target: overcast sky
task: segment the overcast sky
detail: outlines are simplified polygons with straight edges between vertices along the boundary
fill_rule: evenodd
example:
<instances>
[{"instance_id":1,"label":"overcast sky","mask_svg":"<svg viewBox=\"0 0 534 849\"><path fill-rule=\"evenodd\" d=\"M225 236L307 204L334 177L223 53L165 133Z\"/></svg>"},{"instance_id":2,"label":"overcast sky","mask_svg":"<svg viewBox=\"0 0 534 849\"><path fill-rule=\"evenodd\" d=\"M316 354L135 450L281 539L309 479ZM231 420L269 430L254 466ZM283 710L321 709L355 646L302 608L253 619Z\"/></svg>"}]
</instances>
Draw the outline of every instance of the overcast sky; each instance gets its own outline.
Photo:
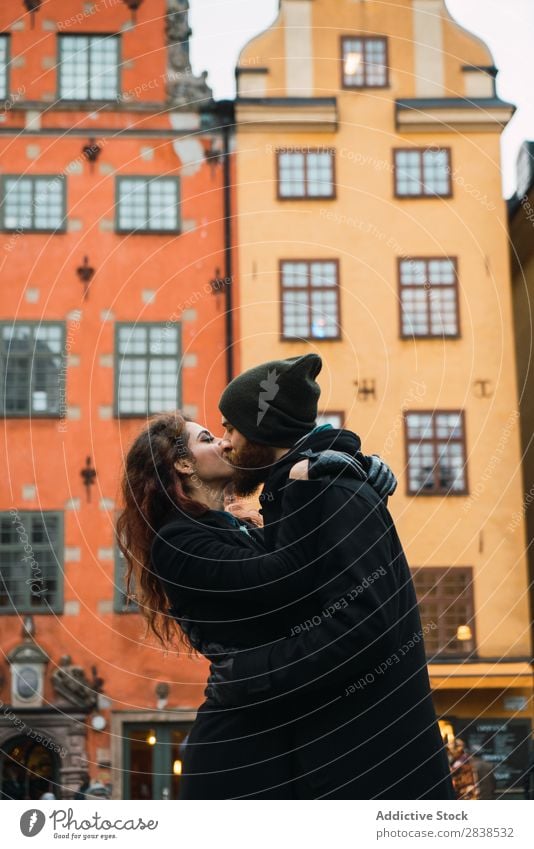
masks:
<instances>
[{"instance_id":1,"label":"overcast sky","mask_svg":"<svg viewBox=\"0 0 534 849\"><path fill-rule=\"evenodd\" d=\"M515 189L515 161L519 147L526 138L534 140L534 101L532 63L534 40L534 0L446 0L449 10L459 23L482 38L491 49L496 66L500 69L498 80L498 91L501 98L517 105L517 113L503 135L504 194L508 197ZM231 98L235 94L234 72L239 50L252 37L270 25L277 15L279 0L190 0L193 35L191 49L192 62L196 72L205 69L209 72L209 81L218 99Z\"/></svg>"}]
</instances>

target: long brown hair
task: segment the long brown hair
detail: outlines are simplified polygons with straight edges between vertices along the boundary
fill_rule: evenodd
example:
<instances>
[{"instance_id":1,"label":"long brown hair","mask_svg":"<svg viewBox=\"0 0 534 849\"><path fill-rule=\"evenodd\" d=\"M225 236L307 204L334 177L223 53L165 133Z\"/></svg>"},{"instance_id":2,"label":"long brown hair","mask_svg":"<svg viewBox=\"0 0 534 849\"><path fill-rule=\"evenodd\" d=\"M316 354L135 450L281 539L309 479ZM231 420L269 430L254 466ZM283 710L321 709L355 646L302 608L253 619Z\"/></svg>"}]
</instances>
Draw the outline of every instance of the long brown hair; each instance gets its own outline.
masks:
<instances>
[{"instance_id":1,"label":"long brown hair","mask_svg":"<svg viewBox=\"0 0 534 849\"><path fill-rule=\"evenodd\" d=\"M145 637L150 629L165 648L169 647L175 637L190 649L190 643L174 618L166 612L171 603L152 568L150 554L152 542L171 511L177 509L193 517L198 517L208 510L205 506L191 498L186 491L181 477L173 464L180 459L194 460L189 447L186 426L187 418L179 411L155 416L136 438L130 448L125 459L121 487L123 509L117 521L117 542L127 564L126 593L129 598L135 598L147 626Z\"/></svg>"}]
</instances>

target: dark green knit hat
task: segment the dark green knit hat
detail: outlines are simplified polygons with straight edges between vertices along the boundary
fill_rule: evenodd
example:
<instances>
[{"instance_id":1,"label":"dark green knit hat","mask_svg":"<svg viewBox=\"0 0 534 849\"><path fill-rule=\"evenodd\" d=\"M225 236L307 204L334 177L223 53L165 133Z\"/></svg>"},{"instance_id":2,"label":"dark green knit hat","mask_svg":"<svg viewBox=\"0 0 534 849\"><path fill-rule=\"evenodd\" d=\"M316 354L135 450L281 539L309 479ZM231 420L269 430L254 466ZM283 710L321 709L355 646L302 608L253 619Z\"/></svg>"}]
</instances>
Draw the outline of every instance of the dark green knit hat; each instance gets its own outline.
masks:
<instances>
[{"instance_id":1,"label":"dark green knit hat","mask_svg":"<svg viewBox=\"0 0 534 849\"><path fill-rule=\"evenodd\" d=\"M321 390L315 379L322 367L321 359L316 353L282 360L273 360L250 369L233 379L224 391L218 407L230 424L251 441L276 447L291 447L303 436L313 429L316 423L318 401Z\"/></svg>"}]
</instances>

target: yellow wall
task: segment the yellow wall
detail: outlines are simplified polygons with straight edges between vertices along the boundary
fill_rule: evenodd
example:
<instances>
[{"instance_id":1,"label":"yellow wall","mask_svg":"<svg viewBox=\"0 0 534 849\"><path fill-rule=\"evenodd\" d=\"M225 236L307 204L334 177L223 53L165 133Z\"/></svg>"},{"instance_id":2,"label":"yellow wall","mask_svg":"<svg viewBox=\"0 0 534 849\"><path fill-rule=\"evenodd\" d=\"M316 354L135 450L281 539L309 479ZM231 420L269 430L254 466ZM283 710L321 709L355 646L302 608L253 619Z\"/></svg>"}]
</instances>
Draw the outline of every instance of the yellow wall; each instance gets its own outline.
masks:
<instances>
[{"instance_id":1,"label":"yellow wall","mask_svg":"<svg viewBox=\"0 0 534 849\"><path fill-rule=\"evenodd\" d=\"M488 122L479 133L454 125L436 127L434 131L399 134L395 120L395 98L414 97L421 83L415 72L429 62L424 39L416 49L412 35L428 25L428 38L443 45L429 65L427 85L440 91L439 97L462 97L473 83L461 66L494 64L487 48L452 22L440 0L406 0L393 4L339 0L282 0L280 13L272 28L248 44L239 59L241 95L283 98L298 95L337 98L338 126L325 124L317 129L252 126L238 116L237 149L237 197L243 369L265 360L316 350L323 358L322 409L345 411L347 425L361 435L366 451L382 453L402 481L390 504L412 565L470 566L474 567L477 646L481 656L530 656L524 523L507 529L522 500L506 215L501 193L500 162L500 124ZM465 409L470 497L407 497L402 409ZM460 283L461 339L418 341L399 339L397 259L403 256L458 256ZM279 259L339 258L340 266L342 341L284 342L280 340ZM335 147L338 197L334 200L278 201L276 195L276 147ZM393 148L432 145L452 148L453 199L397 200L393 194ZM339 36L361 33L389 36L391 87L353 92L340 90ZM357 401L354 380L375 379L377 401ZM491 380L492 397L477 398L476 380ZM492 82L485 74L477 74L483 87ZM416 20L414 6L429 13ZM287 44L296 52L286 57ZM288 34L285 21L293 22Z\"/></svg>"}]
</instances>

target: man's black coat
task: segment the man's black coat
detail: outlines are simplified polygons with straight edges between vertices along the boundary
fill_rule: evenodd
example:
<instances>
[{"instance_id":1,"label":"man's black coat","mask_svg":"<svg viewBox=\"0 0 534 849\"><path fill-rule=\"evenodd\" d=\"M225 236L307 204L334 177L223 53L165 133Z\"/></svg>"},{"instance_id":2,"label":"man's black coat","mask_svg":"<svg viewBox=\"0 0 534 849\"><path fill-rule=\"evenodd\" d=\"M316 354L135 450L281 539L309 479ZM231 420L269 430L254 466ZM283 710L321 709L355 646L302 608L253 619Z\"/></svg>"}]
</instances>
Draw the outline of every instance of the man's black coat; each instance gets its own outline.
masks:
<instances>
[{"instance_id":1,"label":"man's black coat","mask_svg":"<svg viewBox=\"0 0 534 849\"><path fill-rule=\"evenodd\" d=\"M259 703L283 711L292 728L296 798L395 799L454 799L449 767L431 698L422 629L411 575L394 523L385 505L368 484L340 478L313 495L309 516L316 529L314 558L312 563L314 592L310 593L310 570L302 573L301 595L291 607L290 639L277 640L270 645L237 654L231 683L225 685L225 703ZM281 514L282 499L297 450L330 448L355 453L360 449L359 438L345 430L315 432L273 467L262 494L266 549L277 550L282 522L290 522L292 518ZM317 524L317 498L320 502L320 518Z\"/></svg>"}]
</instances>

